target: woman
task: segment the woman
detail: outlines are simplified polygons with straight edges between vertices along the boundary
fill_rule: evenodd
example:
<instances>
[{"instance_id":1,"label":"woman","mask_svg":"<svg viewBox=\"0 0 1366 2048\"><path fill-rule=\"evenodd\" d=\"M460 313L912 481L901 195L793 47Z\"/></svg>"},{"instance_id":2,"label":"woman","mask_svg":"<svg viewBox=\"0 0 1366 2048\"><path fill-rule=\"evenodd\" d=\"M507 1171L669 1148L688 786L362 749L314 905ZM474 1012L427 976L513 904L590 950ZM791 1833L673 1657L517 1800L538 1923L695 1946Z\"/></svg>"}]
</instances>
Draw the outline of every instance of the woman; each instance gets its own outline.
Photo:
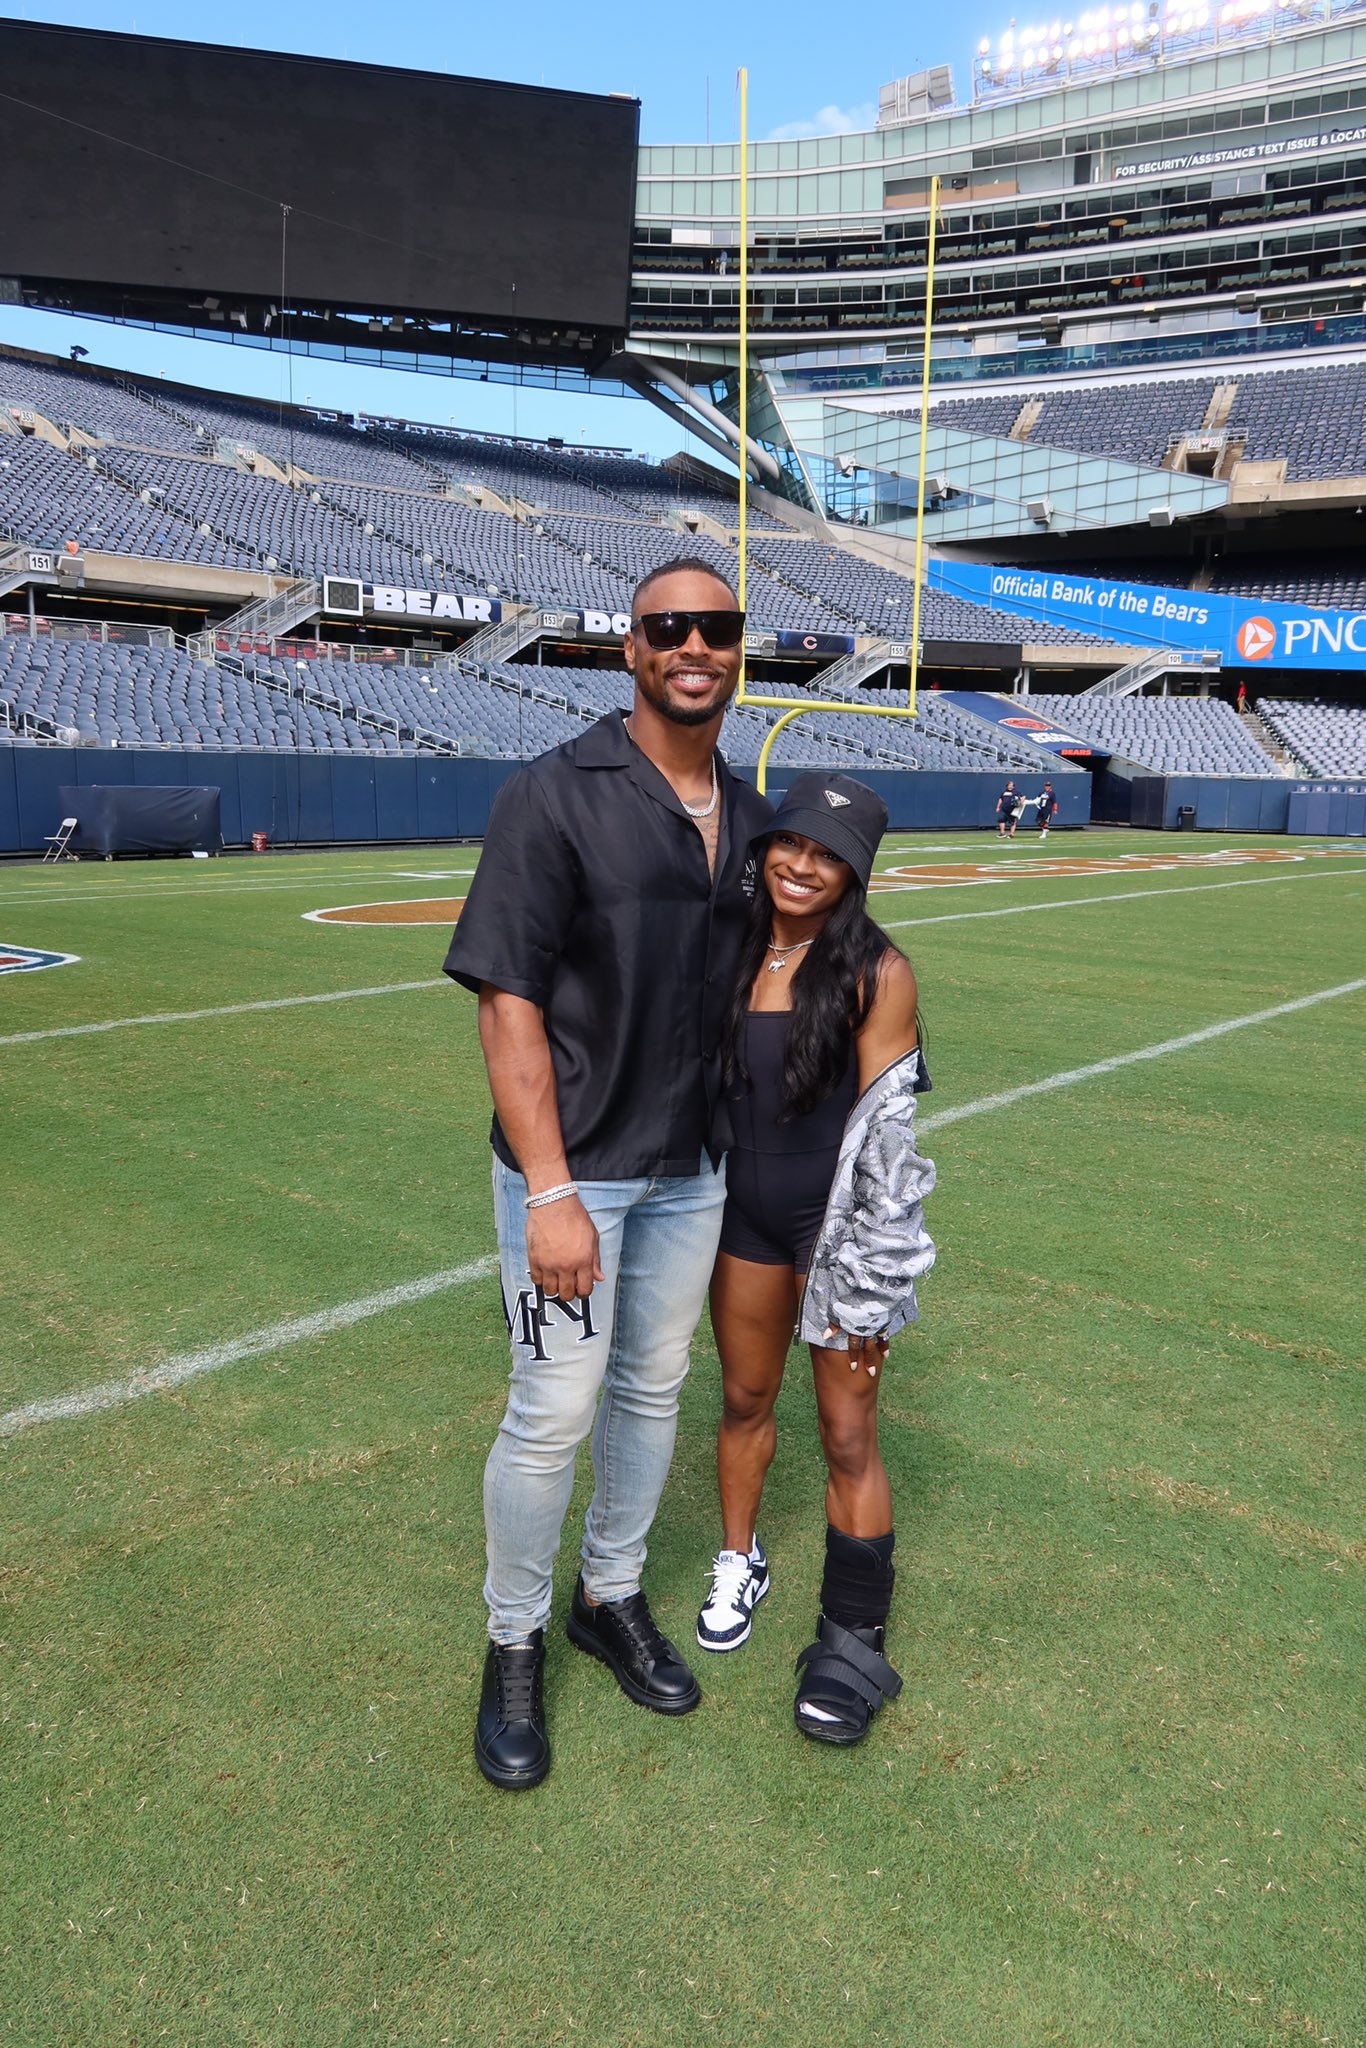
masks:
<instances>
[{"instance_id":1,"label":"woman","mask_svg":"<svg viewBox=\"0 0 1366 2048\"><path fill-rule=\"evenodd\" d=\"M909 963L867 916L865 891L888 814L879 797L855 780L816 773L797 778L763 834L751 929L731 1017L728 1058L736 1142L727 1159L728 1197L711 1294L711 1313L722 1364L724 1403L717 1446L724 1537L696 1634L707 1650L732 1651L750 1635L752 1609L769 1591L769 1567L755 1530L762 1488L776 1445L774 1409L800 1304L799 1335L810 1342L821 1439L828 1471L826 1556L816 1641L798 1659L797 1727L815 1740L848 1745L864 1738L874 1712L902 1683L882 1653L894 1577L892 1499L877 1440L876 1398L890 1336L915 1317L914 1279L934 1262L919 1205L934 1183L934 1166L916 1153L911 1131L915 1094L929 1088L918 1044L916 982Z\"/></svg>"}]
</instances>

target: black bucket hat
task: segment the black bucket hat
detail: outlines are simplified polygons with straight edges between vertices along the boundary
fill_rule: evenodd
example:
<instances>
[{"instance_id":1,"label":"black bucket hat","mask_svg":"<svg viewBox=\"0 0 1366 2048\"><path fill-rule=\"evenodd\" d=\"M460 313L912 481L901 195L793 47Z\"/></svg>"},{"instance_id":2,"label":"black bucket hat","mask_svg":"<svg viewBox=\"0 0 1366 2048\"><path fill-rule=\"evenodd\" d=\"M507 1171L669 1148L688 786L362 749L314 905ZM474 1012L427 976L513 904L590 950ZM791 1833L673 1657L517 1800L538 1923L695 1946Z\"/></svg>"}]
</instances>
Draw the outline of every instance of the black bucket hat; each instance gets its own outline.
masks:
<instances>
[{"instance_id":1,"label":"black bucket hat","mask_svg":"<svg viewBox=\"0 0 1366 2048\"><path fill-rule=\"evenodd\" d=\"M882 799L864 784L841 774L810 772L797 777L784 793L775 816L752 838L755 844L782 830L812 839L849 864L866 890L877 850L888 823L888 810Z\"/></svg>"}]
</instances>

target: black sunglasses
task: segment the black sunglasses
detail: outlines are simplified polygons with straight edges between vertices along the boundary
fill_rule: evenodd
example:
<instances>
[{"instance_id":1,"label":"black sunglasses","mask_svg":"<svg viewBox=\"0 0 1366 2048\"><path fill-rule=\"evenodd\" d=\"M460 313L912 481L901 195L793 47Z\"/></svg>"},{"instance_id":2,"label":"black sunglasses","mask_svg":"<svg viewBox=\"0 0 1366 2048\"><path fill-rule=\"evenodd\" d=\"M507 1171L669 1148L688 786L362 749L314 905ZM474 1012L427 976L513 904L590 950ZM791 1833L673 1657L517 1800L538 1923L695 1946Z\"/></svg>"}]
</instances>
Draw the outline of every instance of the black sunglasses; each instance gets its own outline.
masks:
<instances>
[{"instance_id":1,"label":"black sunglasses","mask_svg":"<svg viewBox=\"0 0 1366 2048\"><path fill-rule=\"evenodd\" d=\"M747 614L738 610L671 610L643 615L632 621L632 629L641 629L651 649L668 651L683 648L695 628L699 632L706 646L713 650L734 648L741 643Z\"/></svg>"}]
</instances>

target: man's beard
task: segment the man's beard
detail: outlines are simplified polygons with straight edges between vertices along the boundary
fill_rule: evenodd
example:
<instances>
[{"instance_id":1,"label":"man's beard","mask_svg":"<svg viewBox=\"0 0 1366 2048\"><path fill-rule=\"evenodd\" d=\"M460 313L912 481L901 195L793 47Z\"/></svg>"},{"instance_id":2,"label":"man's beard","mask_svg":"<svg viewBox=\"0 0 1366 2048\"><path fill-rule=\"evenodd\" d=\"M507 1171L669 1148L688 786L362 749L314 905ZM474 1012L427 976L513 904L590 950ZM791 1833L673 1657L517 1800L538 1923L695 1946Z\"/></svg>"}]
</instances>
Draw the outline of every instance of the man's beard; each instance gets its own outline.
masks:
<instances>
[{"instance_id":1,"label":"man's beard","mask_svg":"<svg viewBox=\"0 0 1366 2048\"><path fill-rule=\"evenodd\" d=\"M674 700L670 697L667 678L657 684L637 676L636 681L642 695L654 710L670 722L686 728L696 727L713 721L725 712L738 685L738 677L722 697L708 704ZM719 680L724 688L724 677Z\"/></svg>"},{"instance_id":2,"label":"man's beard","mask_svg":"<svg viewBox=\"0 0 1366 2048\"><path fill-rule=\"evenodd\" d=\"M708 708L692 704L684 705L676 704L666 700L653 706L669 721L683 727L695 727L711 722L725 710L728 699L724 703Z\"/></svg>"}]
</instances>

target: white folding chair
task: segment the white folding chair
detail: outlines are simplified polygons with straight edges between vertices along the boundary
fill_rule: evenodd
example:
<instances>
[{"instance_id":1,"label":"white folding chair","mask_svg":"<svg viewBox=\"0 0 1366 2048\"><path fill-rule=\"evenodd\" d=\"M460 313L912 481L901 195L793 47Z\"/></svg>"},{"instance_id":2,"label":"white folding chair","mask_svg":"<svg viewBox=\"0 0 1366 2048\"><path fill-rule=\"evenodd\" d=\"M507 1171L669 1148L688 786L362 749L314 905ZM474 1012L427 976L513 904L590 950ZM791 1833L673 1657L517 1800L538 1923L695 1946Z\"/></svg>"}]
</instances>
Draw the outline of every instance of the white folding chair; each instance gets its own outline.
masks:
<instances>
[{"instance_id":1,"label":"white folding chair","mask_svg":"<svg viewBox=\"0 0 1366 2048\"><path fill-rule=\"evenodd\" d=\"M76 859L77 856L69 851L69 843L78 825L78 819L73 816L62 819L58 834L45 836L46 851L43 857L44 865L49 861L58 861L64 858Z\"/></svg>"}]
</instances>

